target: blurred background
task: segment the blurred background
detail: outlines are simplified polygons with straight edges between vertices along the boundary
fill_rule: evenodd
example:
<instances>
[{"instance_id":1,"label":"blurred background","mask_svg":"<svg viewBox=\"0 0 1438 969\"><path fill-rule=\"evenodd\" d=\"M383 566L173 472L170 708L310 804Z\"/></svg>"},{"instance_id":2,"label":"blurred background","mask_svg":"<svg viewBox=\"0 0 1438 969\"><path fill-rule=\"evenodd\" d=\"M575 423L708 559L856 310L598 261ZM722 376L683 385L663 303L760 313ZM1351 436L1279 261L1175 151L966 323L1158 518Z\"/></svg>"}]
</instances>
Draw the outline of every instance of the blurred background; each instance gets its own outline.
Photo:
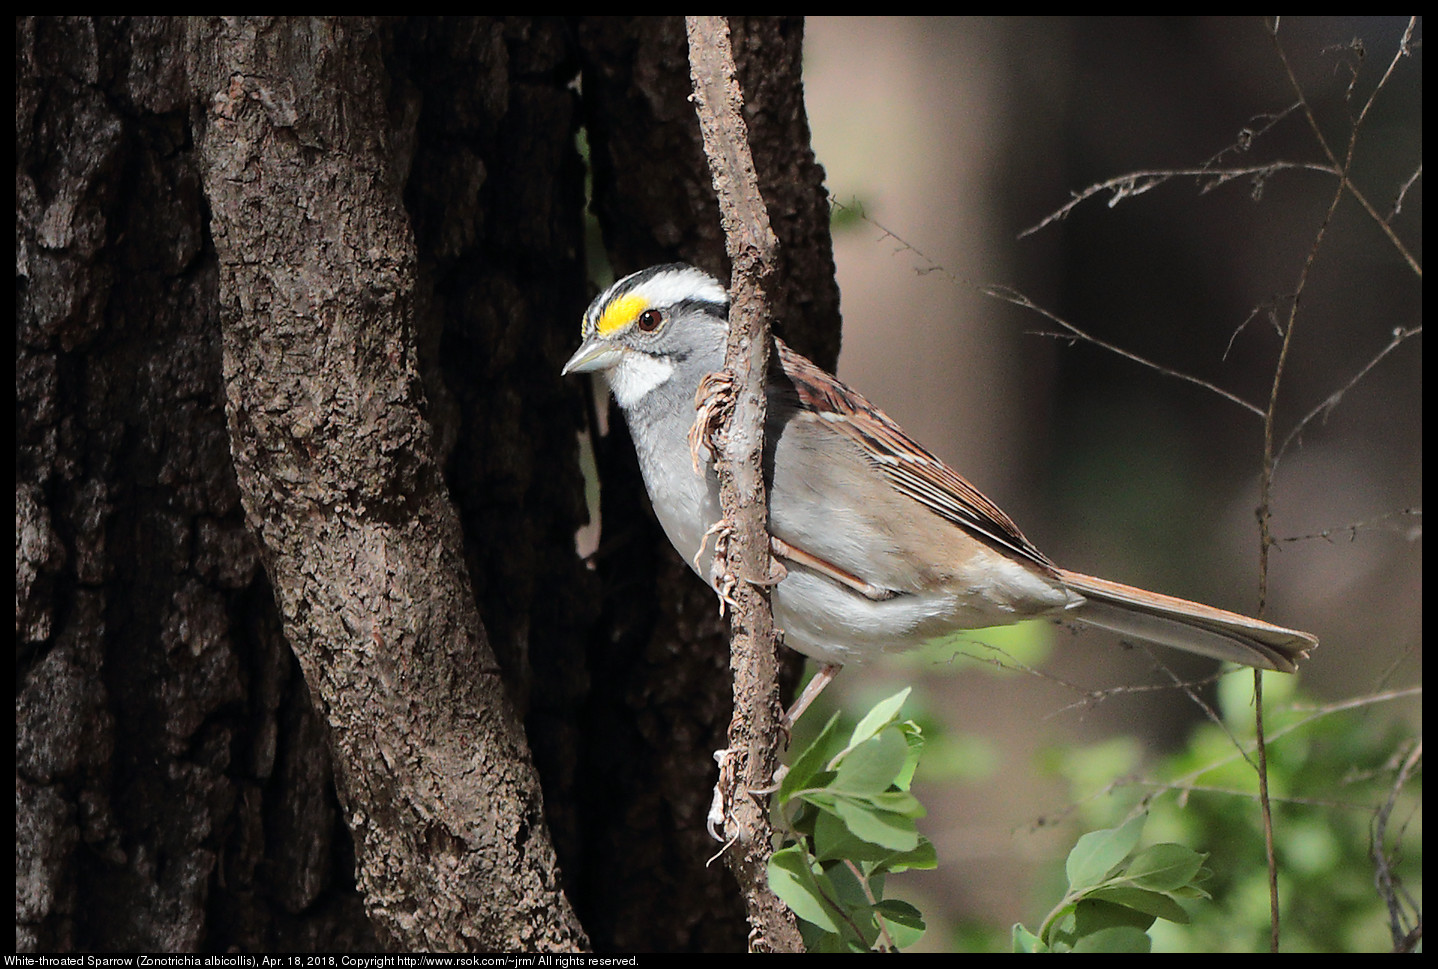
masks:
<instances>
[{"instance_id":1,"label":"blurred background","mask_svg":"<svg viewBox=\"0 0 1438 969\"><path fill-rule=\"evenodd\" d=\"M836 205L834 242L845 317L840 374L1004 508L1038 547L1064 566L1255 615L1259 605L1259 482L1263 451L1263 420L1220 395L1082 341L1054 340L1052 321L983 293L983 286L1009 286L1093 336L1266 409L1291 299L1336 190L1333 176L1302 169L1237 180L1204 193L1194 178L1180 178L1109 208L1107 193L1078 205L1066 219L1019 238L1085 188L1130 172L1327 161L1302 110L1273 121L1297 101L1290 68L1335 155L1345 156L1355 118L1392 62L1406 18L1284 19L1278 37L1289 68L1260 18L1012 19L808 18L804 79L814 146ZM1277 446L1332 394L1342 396L1286 443L1274 481L1266 618L1317 633L1322 644L1292 687L1267 676L1277 702L1322 704L1421 685L1421 335L1385 353L1397 330L1421 328L1421 280L1370 216L1345 196L1309 269L1278 402ZM839 705L858 710L910 682L920 685L910 708L944 726L941 748L919 772L940 869L896 880L931 918L929 946L952 949L954 934L1038 922L1063 891L1051 874L1084 827L1072 749L1121 741L1124 768L1136 773L1183 744L1205 713L1170 681L1158 661L1186 680L1210 677L1211 662L1126 648L1112 637L1031 623L838 677ZM1384 217L1421 163L1421 50L1396 68L1362 123L1353 180ZM1407 192L1391 227L1421 266L1421 178ZM1362 714L1421 736L1421 696L1374 704ZM1099 802L1122 777L1106 765L1092 782ZM989 659L1042 674L994 669ZM1211 703L1219 686L1195 691Z\"/></svg>"}]
</instances>

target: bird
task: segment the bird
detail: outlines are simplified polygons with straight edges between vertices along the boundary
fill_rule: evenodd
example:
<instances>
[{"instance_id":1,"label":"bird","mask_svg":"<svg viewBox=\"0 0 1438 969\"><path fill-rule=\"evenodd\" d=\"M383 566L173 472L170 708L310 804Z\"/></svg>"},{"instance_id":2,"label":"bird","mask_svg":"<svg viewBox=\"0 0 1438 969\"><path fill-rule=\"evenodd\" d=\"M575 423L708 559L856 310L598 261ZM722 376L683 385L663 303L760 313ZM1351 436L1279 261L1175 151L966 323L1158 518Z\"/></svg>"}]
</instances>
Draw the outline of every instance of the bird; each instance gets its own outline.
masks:
<instances>
[{"instance_id":1,"label":"bird","mask_svg":"<svg viewBox=\"0 0 1438 969\"><path fill-rule=\"evenodd\" d=\"M1033 546L1004 511L858 392L775 338L767 376L764 466L772 553L784 576L771 589L772 616L785 644L822 665L785 717L790 725L844 666L890 651L911 649L953 633L1049 617L1102 628L1128 637L1258 669L1293 672L1318 644L1315 636L1229 611L1062 568ZM628 426L651 506L670 543L696 573L718 591L723 577L713 555L703 555L723 518L713 455L704 440L690 441L701 384L724 366L729 304L726 288L709 273L685 263L669 263L625 275L597 296L583 315L580 344L561 373L603 373Z\"/></svg>"}]
</instances>

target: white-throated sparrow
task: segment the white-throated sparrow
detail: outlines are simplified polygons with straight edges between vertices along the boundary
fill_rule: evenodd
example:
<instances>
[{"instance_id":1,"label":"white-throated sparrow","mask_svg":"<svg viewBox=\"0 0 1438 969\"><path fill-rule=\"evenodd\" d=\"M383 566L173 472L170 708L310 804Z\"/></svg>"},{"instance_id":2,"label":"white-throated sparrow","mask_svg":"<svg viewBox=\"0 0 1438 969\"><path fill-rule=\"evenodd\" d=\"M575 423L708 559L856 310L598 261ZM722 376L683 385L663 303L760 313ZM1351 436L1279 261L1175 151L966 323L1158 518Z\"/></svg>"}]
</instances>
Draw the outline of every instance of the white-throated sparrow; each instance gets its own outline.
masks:
<instances>
[{"instance_id":1,"label":"white-throated sparrow","mask_svg":"<svg viewBox=\"0 0 1438 969\"><path fill-rule=\"evenodd\" d=\"M885 650L908 649L946 634L1048 616L1094 625L1131 637L1253 667L1291 672L1318 642L1314 636L1219 609L1062 569L1033 546L1004 512L861 396L776 339L768 379L765 461L773 553L788 571L772 593L773 616L786 644L826 665L792 715L843 665ZM655 513L678 553L714 585L700 552L721 514L713 461L693 464L688 437L695 415L695 395L704 376L723 367L728 323L727 292L718 281L695 267L671 263L634 273L613 284L591 304L583 319L583 343L564 367L564 373L603 371L626 418Z\"/></svg>"}]
</instances>

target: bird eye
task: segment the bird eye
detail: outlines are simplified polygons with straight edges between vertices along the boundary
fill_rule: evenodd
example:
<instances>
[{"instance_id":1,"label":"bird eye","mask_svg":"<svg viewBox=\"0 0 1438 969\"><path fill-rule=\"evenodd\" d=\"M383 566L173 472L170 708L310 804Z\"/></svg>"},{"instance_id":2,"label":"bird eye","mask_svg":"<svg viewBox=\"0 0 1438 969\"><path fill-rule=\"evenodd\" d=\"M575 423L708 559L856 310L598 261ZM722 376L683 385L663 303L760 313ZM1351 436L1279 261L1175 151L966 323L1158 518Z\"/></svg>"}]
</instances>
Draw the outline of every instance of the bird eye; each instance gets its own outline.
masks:
<instances>
[{"instance_id":1,"label":"bird eye","mask_svg":"<svg viewBox=\"0 0 1438 969\"><path fill-rule=\"evenodd\" d=\"M659 310L650 308L646 310L639 315L637 319L637 324L640 330L646 332L653 332L661 326L664 320L664 316Z\"/></svg>"}]
</instances>

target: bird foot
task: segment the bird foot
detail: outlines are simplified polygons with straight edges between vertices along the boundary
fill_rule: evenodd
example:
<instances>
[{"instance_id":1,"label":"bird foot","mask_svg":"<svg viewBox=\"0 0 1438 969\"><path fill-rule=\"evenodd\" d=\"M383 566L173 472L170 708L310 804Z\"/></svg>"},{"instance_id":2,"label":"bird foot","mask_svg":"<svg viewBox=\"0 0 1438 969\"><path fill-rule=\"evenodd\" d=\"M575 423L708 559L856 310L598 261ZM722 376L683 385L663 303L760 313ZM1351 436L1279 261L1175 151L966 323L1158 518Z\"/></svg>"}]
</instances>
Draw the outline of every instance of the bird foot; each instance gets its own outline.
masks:
<instances>
[{"instance_id":1,"label":"bird foot","mask_svg":"<svg viewBox=\"0 0 1438 969\"><path fill-rule=\"evenodd\" d=\"M734 409L734 376L727 369L707 374L701 381L695 395L696 418L688 434L688 440L693 468L697 475L702 465L700 451L707 448L711 458L719 452L713 435Z\"/></svg>"},{"instance_id":2,"label":"bird foot","mask_svg":"<svg viewBox=\"0 0 1438 969\"><path fill-rule=\"evenodd\" d=\"M728 748L714 751L713 757L719 769L719 777L714 787L710 807L706 817L706 829L714 840L723 843L727 840L723 834L729 814L735 780L735 757L733 751Z\"/></svg>"}]
</instances>

